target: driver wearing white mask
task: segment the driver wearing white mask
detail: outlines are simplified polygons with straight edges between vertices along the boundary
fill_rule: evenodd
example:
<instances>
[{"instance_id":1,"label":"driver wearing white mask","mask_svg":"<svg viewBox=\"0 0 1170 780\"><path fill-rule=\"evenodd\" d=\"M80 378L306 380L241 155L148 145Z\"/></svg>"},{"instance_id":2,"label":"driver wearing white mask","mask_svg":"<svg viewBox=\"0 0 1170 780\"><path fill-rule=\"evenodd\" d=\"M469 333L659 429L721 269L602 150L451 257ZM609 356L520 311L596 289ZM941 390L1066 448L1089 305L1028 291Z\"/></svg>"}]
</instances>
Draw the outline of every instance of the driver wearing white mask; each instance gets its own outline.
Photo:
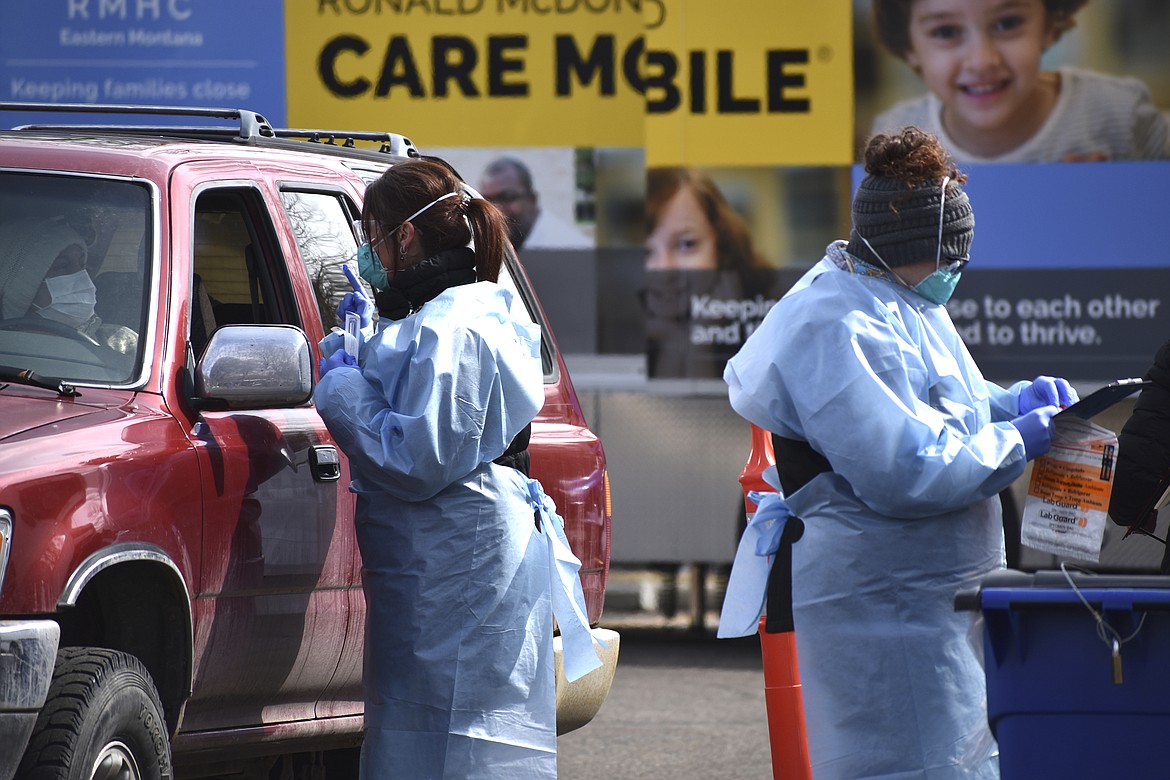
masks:
<instances>
[{"instance_id":1,"label":"driver wearing white mask","mask_svg":"<svg viewBox=\"0 0 1170 780\"><path fill-rule=\"evenodd\" d=\"M96 288L87 270L88 255L86 243L82 236L62 219L58 217L29 226L11 224L0 230L0 315L3 319L34 318L49 320L68 326L96 342L124 354L134 353L138 335L131 329L118 325L107 325L95 314Z\"/></svg>"}]
</instances>

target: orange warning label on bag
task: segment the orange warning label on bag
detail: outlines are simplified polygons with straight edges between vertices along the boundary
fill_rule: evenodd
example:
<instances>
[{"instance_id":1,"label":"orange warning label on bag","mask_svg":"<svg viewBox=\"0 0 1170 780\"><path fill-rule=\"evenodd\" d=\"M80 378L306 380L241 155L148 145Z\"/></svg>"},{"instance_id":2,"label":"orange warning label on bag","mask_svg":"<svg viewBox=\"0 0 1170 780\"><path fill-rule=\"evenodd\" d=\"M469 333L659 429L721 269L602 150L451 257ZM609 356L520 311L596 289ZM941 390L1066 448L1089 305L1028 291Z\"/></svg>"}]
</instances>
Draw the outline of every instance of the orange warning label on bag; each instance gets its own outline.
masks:
<instances>
[{"instance_id":1,"label":"orange warning label on bag","mask_svg":"<svg viewBox=\"0 0 1170 780\"><path fill-rule=\"evenodd\" d=\"M1111 493L1112 483L1111 479L1115 446L1101 443L1102 447L1093 447L1083 450L1061 448L1061 457L1041 456L1034 461L1028 494L1055 505L1068 504L1070 509L1092 509L1107 512Z\"/></svg>"},{"instance_id":2,"label":"orange warning label on bag","mask_svg":"<svg viewBox=\"0 0 1170 780\"><path fill-rule=\"evenodd\" d=\"M1022 516L1021 542L1034 549L1092 561L1099 559L1111 493L1117 442L1115 433L1086 421L1076 419L1054 425L1052 444L1049 452L1033 461L1031 478Z\"/></svg>"}]
</instances>

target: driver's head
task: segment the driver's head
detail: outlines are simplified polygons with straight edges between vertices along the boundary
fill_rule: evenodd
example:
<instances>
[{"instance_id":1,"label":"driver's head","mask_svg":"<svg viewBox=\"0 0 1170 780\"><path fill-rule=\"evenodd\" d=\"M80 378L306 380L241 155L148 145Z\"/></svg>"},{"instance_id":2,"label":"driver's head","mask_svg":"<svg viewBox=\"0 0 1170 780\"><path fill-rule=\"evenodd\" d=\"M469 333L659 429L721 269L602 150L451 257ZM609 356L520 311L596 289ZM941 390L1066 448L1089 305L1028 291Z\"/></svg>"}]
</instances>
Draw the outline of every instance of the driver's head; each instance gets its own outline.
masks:
<instances>
[{"instance_id":1,"label":"driver's head","mask_svg":"<svg viewBox=\"0 0 1170 780\"><path fill-rule=\"evenodd\" d=\"M36 307L47 307L52 301L51 283L46 279L71 278L76 274L85 272L87 259L86 243L81 235L67 224L63 218L58 217L37 223L11 223L0 225L0 318L7 319L26 316L37 311Z\"/></svg>"}]
</instances>

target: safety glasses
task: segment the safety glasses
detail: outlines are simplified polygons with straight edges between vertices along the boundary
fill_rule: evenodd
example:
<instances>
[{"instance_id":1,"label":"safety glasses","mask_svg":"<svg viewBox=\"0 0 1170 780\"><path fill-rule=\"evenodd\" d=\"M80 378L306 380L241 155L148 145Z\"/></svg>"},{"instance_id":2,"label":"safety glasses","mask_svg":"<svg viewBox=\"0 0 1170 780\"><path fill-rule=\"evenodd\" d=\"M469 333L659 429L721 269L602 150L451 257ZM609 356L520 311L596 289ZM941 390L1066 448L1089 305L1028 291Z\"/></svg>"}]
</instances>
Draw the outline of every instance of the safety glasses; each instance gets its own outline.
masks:
<instances>
[{"instance_id":1,"label":"safety glasses","mask_svg":"<svg viewBox=\"0 0 1170 780\"><path fill-rule=\"evenodd\" d=\"M358 244L362 244L369 243L372 252L376 249L376 245L383 243L389 236L391 232L381 231L381 236L375 241L370 241L371 229L374 222L368 225L361 220L353 220L352 224Z\"/></svg>"},{"instance_id":2,"label":"safety glasses","mask_svg":"<svg viewBox=\"0 0 1170 780\"><path fill-rule=\"evenodd\" d=\"M970 263L969 255L953 258L945 258L945 262L940 263L940 269L947 271L949 273L960 273Z\"/></svg>"}]
</instances>

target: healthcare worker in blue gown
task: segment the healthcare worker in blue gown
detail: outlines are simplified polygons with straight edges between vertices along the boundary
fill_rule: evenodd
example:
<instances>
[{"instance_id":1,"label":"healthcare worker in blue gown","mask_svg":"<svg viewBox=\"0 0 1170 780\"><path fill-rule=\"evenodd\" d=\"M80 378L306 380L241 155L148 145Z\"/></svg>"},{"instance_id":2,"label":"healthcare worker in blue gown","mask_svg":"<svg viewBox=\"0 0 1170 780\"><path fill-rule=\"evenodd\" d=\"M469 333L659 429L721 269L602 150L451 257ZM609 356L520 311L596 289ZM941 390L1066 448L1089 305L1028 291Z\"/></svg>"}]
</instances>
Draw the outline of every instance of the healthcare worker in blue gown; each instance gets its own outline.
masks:
<instances>
[{"instance_id":1,"label":"healthcare worker in blue gown","mask_svg":"<svg viewBox=\"0 0 1170 780\"><path fill-rule=\"evenodd\" d=\"M356 360L338 333L325 337L316 403L331 433L350 460L366 600L365 731L360 776L420 780L483 778L555 778L556 760L553 612L563 637L566 676L571 680L600 664L591 646L576 560L568 549L560 517L538 483L527 477L527 434L545 395L538 328L512 292L496 284L507 242L504 218L487 200L469 198L452 170L437 161L413 160L393 166L367 189L362 218L366 242L359 249L359 271L376 292L372 303L355 280L337 310L360 315L363 335Z\"/></svg>"},{"instance_id":2,"label":"healthcare worker in blue gown","mask_svg":"<svg viewBox=\"0 0 1170 780\"><path fill-rule=\"evenodd\" d=\"M865 151L865 177L853 198L851 239L830 244L825 257L773 309L725 369L731 404L740 415L778 436L778 471L802 477L783 486L789 511L804 522L804 535L792 547L793 614L813 775L819 780L854 778L997 778L997 754L985 720L985 682L972 613L953 610L954 593L1005 564L999 496L1050 443L1051 418L1076 396L1066 380L1043 377L1004 389L982 378L944 307L968 259L975 219L958 172L933 136L909 127L896 135L874 137Z\"/></svg>"}]
</instances>

